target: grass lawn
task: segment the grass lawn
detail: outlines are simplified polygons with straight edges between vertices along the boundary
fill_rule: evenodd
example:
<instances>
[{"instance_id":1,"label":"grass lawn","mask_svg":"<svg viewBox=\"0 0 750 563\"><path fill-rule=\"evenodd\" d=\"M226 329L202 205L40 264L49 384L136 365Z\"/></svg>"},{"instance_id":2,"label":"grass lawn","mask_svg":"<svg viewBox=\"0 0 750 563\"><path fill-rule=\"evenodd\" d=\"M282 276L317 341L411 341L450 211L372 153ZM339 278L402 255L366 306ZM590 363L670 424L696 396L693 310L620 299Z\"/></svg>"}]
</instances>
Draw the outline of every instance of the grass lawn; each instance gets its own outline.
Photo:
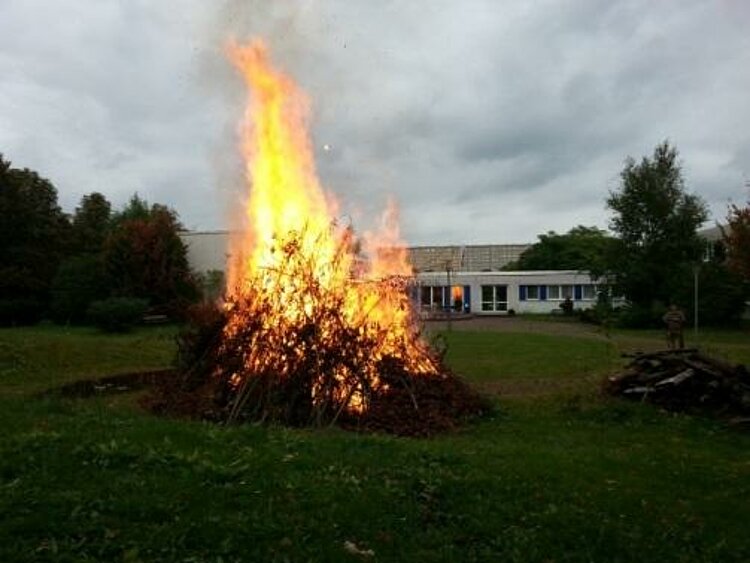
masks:
<instances>
[{"instance_id":1,"label":"grass lawn","mask_svg":"<svg viewBox=\"0 0 750 563\"><path fill-rule=\"evenodd\" d=\"M608 339L528 333L454 332L447 334L449 364L480 386L535 383L550 392L500 395L496 413L453 435L427 440L357 435L333 429L318 431L252 426L226 428L208 424L158 419L138 410L133 395L77 400L38 396L39 391L84 377L167 366L173 353L172 328L152 328L121 336L105 336L88 329L0 329L0 561L746 561L750 560L750 435L727 429L720 422L666 414L647 406L605 399L596 394L597 379L620 364L619 351L633 342L654 343L651 333L617 334ZM730 335L713 343L718 351L747 354L750 343ZM345 541L375 556L352 554Z\"/></svg>"}]
</instances>

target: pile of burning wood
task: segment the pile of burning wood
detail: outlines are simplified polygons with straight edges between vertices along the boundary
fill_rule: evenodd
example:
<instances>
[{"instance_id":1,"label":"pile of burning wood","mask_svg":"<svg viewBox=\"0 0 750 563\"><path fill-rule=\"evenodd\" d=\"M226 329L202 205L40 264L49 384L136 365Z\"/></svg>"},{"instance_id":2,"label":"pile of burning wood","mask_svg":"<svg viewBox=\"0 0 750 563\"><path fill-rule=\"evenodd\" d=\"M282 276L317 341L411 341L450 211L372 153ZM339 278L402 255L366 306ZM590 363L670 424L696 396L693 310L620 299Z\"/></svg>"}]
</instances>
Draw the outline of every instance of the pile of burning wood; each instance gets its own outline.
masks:
<instances>
[{"instance_id":1,"label":"pile of burning wood","mask_svg":"<svg viewBox=\"0 0 750 563\"><path fill-rule=\"evenodd\" d=\"M144 400L145 407L160 414L225 422L267 421L294 426L339 426L353 430L383 432L404 436L428 436L455 429L468 419L489 410L489 402L444 365L440 354L431 355L433 371L428 373L415 372L406 359L394 355L376 356L377 346L364 330L351 330L343 325L332 334L325 334L340 320L336 309L318 310L317 320L296 327L289 325L276 326L264 323L262 317L244 318L238 330L235 326L231 340L225 335L239 310L205 306L197 310L178 338L179 351L176 377L164 378ZM237 375L241 384L234 383Z\"/></svg>"},{"instance_id":2,"label":"pile of burning wood","mask_svg":"<svg viewBox=\"0 0 750 563\"><path fill-rule=\"evenodd\" d=\"M177 379L166 382L149 399L149 406L159 412L227 421L270 421L296 426L337 425L409 435L427 435L452 428L466 418L486 410L486 401L444 365L441 355L422 336L406 286L413 272L398 232L395 205L388 206L379 227L355 240L352 227L341 225L337 199L324 190L315 172L313 146L307 130L307 98L288 75L273 67L263 42L228 45L228 55L252 92L242 128L241 148L246 159L247 197L230 241L226 291L221 301L196 314L178 339Z\"/></svg>"},{"instance_id":3,"label":"pile of burning wood","mask_svg":"<svg viewBox=\"0 0 750 563\"><path fill-rule=\"evenodd\" d=\"M724 416L750 416L750 374L745 366L732 364L705 354L695 349L681 349L629 355L632 359L623 372L607 379L606 390L613 395L654 403L672 411L698 411Z\"/></svg>"}]
</instances>

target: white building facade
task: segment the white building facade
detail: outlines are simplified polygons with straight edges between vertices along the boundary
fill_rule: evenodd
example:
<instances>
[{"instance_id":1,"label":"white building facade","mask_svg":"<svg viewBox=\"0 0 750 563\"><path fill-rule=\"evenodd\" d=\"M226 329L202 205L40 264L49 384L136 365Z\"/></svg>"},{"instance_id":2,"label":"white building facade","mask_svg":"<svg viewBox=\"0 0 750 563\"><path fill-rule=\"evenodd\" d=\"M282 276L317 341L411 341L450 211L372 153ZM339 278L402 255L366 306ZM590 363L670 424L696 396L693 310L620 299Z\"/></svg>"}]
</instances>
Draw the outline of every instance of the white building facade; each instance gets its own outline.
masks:
<instances>
[{"instance_id":1,"label":"white building facade","mask_svg":"<svg viewBox=\"0 0 750 563\"><path fill-rule=\"evenodd\" d=\"M595 305L600 288L588 273L576 271L516 271L460 272L428 272L416 274L416 286L412 290L412 296L424 312L445 312L450 311L482 315L503 315L517 313L545 313L560 312L562 303L569 299L575 308L587 308Z\"/></svg>"}]
</instances>

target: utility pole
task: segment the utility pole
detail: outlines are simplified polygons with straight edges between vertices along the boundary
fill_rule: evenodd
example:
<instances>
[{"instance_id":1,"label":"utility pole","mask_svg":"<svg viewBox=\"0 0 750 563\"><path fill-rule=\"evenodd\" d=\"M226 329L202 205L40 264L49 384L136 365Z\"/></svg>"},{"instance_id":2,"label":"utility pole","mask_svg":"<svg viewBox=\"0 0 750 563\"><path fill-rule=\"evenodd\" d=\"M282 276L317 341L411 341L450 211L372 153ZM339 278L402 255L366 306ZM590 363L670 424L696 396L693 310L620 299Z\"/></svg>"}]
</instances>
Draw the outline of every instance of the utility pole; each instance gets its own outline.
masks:
<instances>
[{"instance_id":1,"label":"utility pole","mask_svg":"<svg viewBox=\"0 0 750 563\"><path fill-rule=\"evenodd\" d=\"M447 328L448 332L452 332L452 316L453 302L452 291L451 268L451 262L446 260L446 264L447 284L448 284L447 291L448 309L447 313L448 319L448 324Z\"/></svg>"},{"instance_id":2,"label":"utility pole","mask_svg":"<svg viewBox=\"0 0 750 563\"><path fill-rule=\"evenodd\" d=\"M699 316L698 310L699 302L699 281L700 263L695 264L693 269L694 277L694 336L697 345L698 338Z\"/></svg>"}]
</instances>

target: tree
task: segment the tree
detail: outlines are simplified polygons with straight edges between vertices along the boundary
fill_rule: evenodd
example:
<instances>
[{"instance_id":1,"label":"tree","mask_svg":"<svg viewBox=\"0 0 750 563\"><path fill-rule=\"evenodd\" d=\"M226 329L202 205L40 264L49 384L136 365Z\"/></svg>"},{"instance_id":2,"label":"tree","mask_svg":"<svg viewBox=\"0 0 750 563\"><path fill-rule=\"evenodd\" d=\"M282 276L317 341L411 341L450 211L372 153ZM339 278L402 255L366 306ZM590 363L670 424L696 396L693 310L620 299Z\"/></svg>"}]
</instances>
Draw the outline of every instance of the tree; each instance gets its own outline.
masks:
<instances>
[{"instance_id":1,"label":"tree","mask_svg":"<svg viewBox=\"0 0 750 563\"><path fill-rule=\"evenodd\" d=\"M118 222L107 239L104 248L104 264L112 295L118 297L131 297L147 299L152 306L159 307L170 313L178 312L187 303L197 299L199 292L189 267L186 248L178 234L180 225L175 212L162 205L152 205L144 218L141 213L130 215L128 209L118 215ZM143 202L136 196L131 202Z\"/></svg>"},{"instance_id":2,"label":"tree","mask_svg":"<svg viewBox=\"0 0 750 563\"><path fill-rule=\"evenodd\" d=\"M606 260L614 239L604 231L594 227L576 226L565 234L558 234L553 231L538 236L539 241L523 252L517 261L509 265L506 269L529 270L575 270L588 271L595 275L601 275L606 269Z\"/></svg>"},{"instance_id":3,"label":"tree","mask_svg":"<svg viewBox=\"0 0 750 563\"><path fill-rule=\"evenodd\" d=\"M67 257L61 263L53 280L51 289L52 297L50 308L51 317L56 323L73 324L84 323L87 319L87 310L92 302L106 298L109 294L108 281L104 274L103 262L101 253L86 253Z\"/></svg>"},{"instance_id":4,"label":"tree","mask_svg":"<svg viewBox=\"0 0 750 563\"><path fill-rule=\"evenodd\" d=\"M633 305L645 309L653 309L654 305L666 304L674 298L676 293L692 275L692 268L702 257L704 245L696 230L708 217L706 205L699 196L686 193L676 150L665 141L655 148L652 158L644 157L639 164L632 158L627 159L621 175L621 186L617 191L611 192L607 202L608 208L614 213L610 225L617 238L612 250L610 265L616 286Z\"/></svg>"},{"instance_id":5,"label":"tree","mask_svg":"<svg viewBox=\"0 0 750 563\"><path fill-rule=\"evenodd\" d=\"M70 227L67 218L58 205L56 189L50 182L29 169L15 169L0 154L0 248L0 323L9 324L37 321L49 302L50 285L67 245Z\"/></svg>"},{"instance_id":6,"label":"tree","mask_svg":"<svg viewBox=\"0 0 750 563\"><path fill-rule=\"evenodd\" d=\"M744 309L745 293L743 286L742 279L718 258L700 265L698 273L699 283L699 299L698 303L699 319L701 325L730 325L738 322ZM682 289L676 293L675 299L685 303L691 303L689 310L693 309L694 287L692 281L684 280Z\"/></svg>"},{"instance_id":7,"label":"tree","mask_svg":"<svg viewBox=\"0 0 750 563\"><path fill-rule=\"evenodd\" d=\"M62 260L52 281L50 311L53 321L63 323L81 323L86 321L86 312L91 302L106 298L109 293L103 265L102 250L111 226L111 205L102 194L95 192L83 197L72 218L70 253Z\"/></svg>"},{"instance_id":8,"label":"tree","mask_svg":"<svg viewBox=\"0 0 750 563\"><path fill-rule=\"evenodd\" d=\"M72 225L72 237L73 251L78 254L87 253L97 253L101 251L111 225L111 204L102 193L94 192L83 197L73 216Z\"/></svg>"},{"instance_id":9,"label":"tree","mask_svg":"<svg viewBox=\"0 0 750 563\"><path fill-rule=\"evenodd\" d=\"M125 207L121 211L114 214L112 218L114 224L118 225L130 220L148 220L151 215L151 209L147 201L142 199L136 192L130 199Z\"/></svg>"},{"instance_id":10,"label":"tree","mask_svg":"<svg viewBox=\"0 0 750 563\"><path fill-rule=\"evenodd\" d=\"M726 250L726 255L729 268L743 279L745 283L750 283L750 201L747 206L743 208L736 205L730 206L727 218L727 228L722 229L723 235L723 240Z\"/></svg>"}]
</instances>

